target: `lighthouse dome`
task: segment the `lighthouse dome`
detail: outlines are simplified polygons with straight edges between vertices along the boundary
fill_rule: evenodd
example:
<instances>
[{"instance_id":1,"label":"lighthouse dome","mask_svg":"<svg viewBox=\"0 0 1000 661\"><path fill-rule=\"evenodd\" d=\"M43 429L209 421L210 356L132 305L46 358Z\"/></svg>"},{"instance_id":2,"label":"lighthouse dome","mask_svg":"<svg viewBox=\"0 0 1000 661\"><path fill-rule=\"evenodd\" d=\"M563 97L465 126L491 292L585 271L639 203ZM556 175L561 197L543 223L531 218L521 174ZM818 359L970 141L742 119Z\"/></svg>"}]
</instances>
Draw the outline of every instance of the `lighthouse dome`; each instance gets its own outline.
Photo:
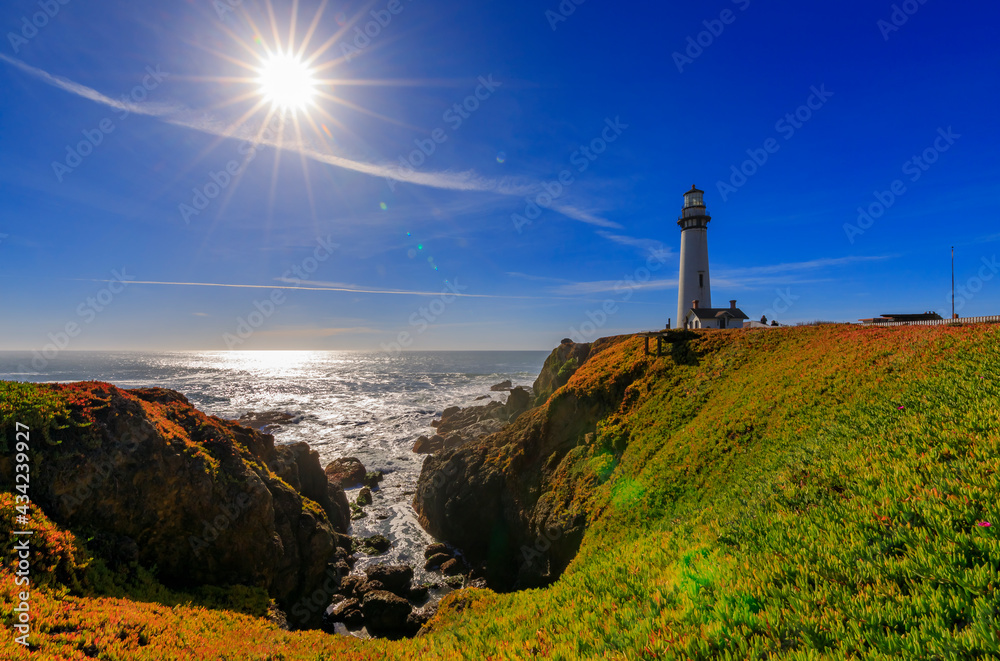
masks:
<instances>
[{"instance_id":1,"label":"lighthouse dome","mask_svg":"<svg viewBox=\"0 0 1000 661\"><path fill-rule=\"evenodd\" d=\"M698 189L692 184L692 188L684 193L684 208L687 208L697 206L704 207L704 199L703 201L704 191Z\"/></svg>"}]
</instances>

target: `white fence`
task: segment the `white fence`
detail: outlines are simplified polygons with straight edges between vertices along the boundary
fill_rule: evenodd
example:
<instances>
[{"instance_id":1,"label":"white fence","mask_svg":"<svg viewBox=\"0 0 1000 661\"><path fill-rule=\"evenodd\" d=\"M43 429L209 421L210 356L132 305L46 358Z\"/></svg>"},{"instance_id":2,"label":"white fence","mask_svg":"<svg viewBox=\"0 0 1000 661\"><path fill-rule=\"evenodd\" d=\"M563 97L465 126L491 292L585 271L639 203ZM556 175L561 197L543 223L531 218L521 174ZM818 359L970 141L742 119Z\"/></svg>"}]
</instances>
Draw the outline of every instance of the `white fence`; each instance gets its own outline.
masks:
<instances>
[{"instance_id":1,"label":"white fence","mask_svg":"<svg viewBox=\"0 0 1000 661\"><path fill-rule=\"evenodd\" d=\"M912 325L931 326L936 326L947 325L955 323L967 324L982 323L1000 323L1000 315L989 316L973 317L954 319L929 320L919 321L880 322L866 323L862 324L864 326L887 327Z\"/></svg>"}]
</instances>

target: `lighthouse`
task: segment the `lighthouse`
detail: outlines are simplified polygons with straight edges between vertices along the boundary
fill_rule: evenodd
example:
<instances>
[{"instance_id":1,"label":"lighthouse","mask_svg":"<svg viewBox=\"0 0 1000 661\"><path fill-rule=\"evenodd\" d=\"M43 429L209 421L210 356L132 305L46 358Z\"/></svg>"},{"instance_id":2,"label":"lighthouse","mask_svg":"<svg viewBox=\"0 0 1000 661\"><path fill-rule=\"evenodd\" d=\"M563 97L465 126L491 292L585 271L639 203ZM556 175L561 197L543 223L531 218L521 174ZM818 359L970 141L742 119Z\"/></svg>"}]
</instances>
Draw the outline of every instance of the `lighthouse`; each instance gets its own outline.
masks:
<instances>
[{"instance_id":1,"label":"lighthouse","mask_svg":"<svg viewBox=\"0 0 1000 661\"><path fill-rule=\"evenodd\" d=\"M677 321L678 327L683 327L688 311L694 308L711 308L711 299L707 231L707 227L712 218L707 213L703 197L705 192L694 186L684 194L684 204L678 223L681 229L681 242Z\"/></svg>"}]
</instances>

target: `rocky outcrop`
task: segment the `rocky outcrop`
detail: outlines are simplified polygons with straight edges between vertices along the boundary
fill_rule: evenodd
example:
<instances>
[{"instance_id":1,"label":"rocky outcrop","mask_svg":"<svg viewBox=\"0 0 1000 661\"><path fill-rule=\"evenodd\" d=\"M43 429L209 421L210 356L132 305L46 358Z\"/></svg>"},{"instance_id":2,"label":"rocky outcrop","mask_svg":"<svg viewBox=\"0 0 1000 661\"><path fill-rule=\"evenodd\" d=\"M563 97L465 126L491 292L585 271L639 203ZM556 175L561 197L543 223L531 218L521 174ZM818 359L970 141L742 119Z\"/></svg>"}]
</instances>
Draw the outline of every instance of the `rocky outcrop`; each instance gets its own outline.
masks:
<instances>
[{"instance_id":1,"label":"rocky outcrop","mask_svg":"<svg viewBox=\"0 0 1000 661\"><path fill-rule=\"evenodd\" d=\"M473 406L465 408L451 407L445 409L440 420L432 421L431 425L439 432L431 437L423 436L419 437L414 444L413 451L417 453L435 453L459 447L467 442L496 432L515 420L532 406L532 394L526 387L518 386L510 389L510 394L505 403L493 401L483 406ZM504 383L509 386L510 381Z\"/></svg>"},{"instance_id":2,"label":"rocky outcrop","mask_svg":"<svg viewBox=\"0 0 1000 661\"><path fill-rule=\"evenodd\" d=\"M380 565L366 566L365 573L368 581L378 581L384 586L386 590L399 594L405 594L409 589L414 573L412 568L406 565Z\"/></svg>"},{"instance_id":3,"label":"rocky outcrop","mask_svg":"<svg viewBox=\"0 0 1000 661\"><path fill-rule=\"evenodd\" d=\"M238 421L241 425L266 433L272 433L280 429L282 426L298 422L296 416L285 412L277 411L267 411L265 412L249 412L241 415Z\"/></svg>"},{"instance_id":4,"label":"rocky outcrop","mask_svg":"<svg viewBox=\"0 0 1000 661\"><path fill-rule=\"evenodd\" d=\"M353 457L334 459L325 469L325 473L330 481L340 485L343 489L349 489L361 486L364 482L367 472L361 461Z\"/></svg>"},{"instance_id":5,"label":"rocky outcrop","mask_svg":"<svg viewBox=\"0 0 1000 661\"><path fill-rule=\"evenodd\" d=\"M366 567L364 576L351 574L342 580L323 618L324 630L334 631L339 622L354 630L364 626L370 634L381 637L396 638L415 635L421 627L434 614L434 605L427 605L419 609L414 607L426 601L431 584L412 585L413 569L406 565L386 565L381 564Z\"/></svg>"},{"instance_id":6,"label":"rocky outcrop","mask_svg":"<svg viewBox=\"0 0 1000 661\"><path fill-rule=\"evenodd\" d=\"M568 387L553 396L551 391L565 376L564 366L572 361L601 361L600 353L617 342L615 337L587 345L563 344L552 353L534 388L546 403L518 416L513 424L492 435L425 458L413 503L421 524L435 537L461 548L473 563L484 565L489 586L497 590L541 586L555 580L576 553L584 531L585 514L573 500L573 490L556 491L552 485L571 480L560 468L570 450L593 440L597 422L620 405L628 385L646 368L644 362L636 362L633 372L608 369L606 381L578 388Z\"/></svg>"},{"instance_id":7,"label":"rocky outcrop","mask_svg":"<svg viewBox=\"0 0 1000 661\"><path fill-rule=\"evenodd\" d=\"M374 635L392 638L401 637L407 635L408 620L413 608L407 600L386 590L377 590L366 593L363 599L361 608L366 628Z\"/></svg>"},{"instance_id":8,"label":"rocky outcrop","mask_svg":"<svg viewBox=\"0 0 1000 661\"><path fill-rule=\"evenodd\" d=\"M536 405L541 405L557 390L568 382L577 369L591 357L592 343L575 343L571 340L565 338L560 345L554 350L546 360L540 373L533 385L532 389L534 393Z\"/></svg>"},{"instance_id":9,"label":"rocky outcrop","mask_svg":"<svg viewBox=\"0 0 1000 661\"><path fill-rule=\"evenodd\" d=\"M101 382L36 385L38 392L64 403L66 419L51 427L49 443L37 442L32 467L32 499L52 520L67 528L89 530L134 548L137 562L156 569L160 580L175 586L244 584L265 587L285 611L321 585L344 526L342 489L329 487L315 454L304 444L276 448L273 437L197 411L182 394L162 389L123 390ZM12 484L13 467L8 456L0 459L0 483ZM309 613L297 626L318 624L321 612Z\"/></svg>"},{"instance_id":10,"label":"rocky outcrop","mask_svg":"<svg viewBox=\"0 0 1000 661\"><path fill-rule=\"evenodd\" d=\"M336 483L330 480L321 465L318 452L311 450L306 442L301 442L296 444L276 446L276 457L269 465L277 475L304 496L314 501L322 507L337 530L344 533L349 527L351 510L344 490Z\"/></svg>"}]
</instances>

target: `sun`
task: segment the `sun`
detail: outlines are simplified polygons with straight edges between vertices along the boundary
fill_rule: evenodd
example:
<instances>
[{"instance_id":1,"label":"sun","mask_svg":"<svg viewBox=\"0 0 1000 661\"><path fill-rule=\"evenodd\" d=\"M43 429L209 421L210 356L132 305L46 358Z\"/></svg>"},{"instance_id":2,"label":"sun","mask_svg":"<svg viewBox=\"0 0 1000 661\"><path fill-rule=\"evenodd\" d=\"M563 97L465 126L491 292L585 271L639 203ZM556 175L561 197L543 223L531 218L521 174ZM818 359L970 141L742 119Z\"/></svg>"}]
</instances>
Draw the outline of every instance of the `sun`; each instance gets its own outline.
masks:
<instances>
[{"instance_id":1,"label":"sun","mask_svg":"<svg viewBox=\"0 0 1000 661\"><path fill-rule=\"evenodd\" d=\"M264 61L259 71L258 83L264 99L280 110L287 111L301 111L312 105L317 92L318 82L313 72L305 62L291 54L276 53Z\"/></svg>"}]
</instances>

